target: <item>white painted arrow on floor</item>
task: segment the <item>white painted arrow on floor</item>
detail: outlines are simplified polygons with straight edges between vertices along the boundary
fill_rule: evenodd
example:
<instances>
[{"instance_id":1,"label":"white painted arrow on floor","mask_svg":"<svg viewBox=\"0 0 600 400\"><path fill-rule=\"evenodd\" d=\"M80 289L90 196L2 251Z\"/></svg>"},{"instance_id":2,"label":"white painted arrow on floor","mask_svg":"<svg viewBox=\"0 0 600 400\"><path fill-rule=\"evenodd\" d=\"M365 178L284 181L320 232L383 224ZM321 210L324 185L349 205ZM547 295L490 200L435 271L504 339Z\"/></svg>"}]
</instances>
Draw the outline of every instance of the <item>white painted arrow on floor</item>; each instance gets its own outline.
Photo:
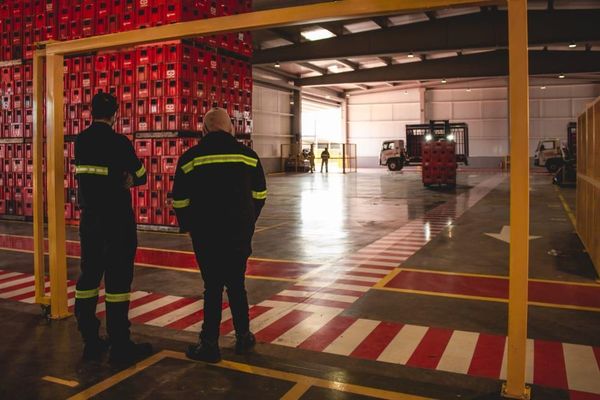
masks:
<instances>
[{"instance_id":1,"label":"white painted arrow on floor","mask_svg":"<svg viewBox=\"0 0 600 400\"><path fill-rule=\"evenodd\" d=\"M507 243L510 243L510 226L503 226L503 227L500 232L501 233L483 233L486 235L499 240L503 241ZM537 239L542 237L540 236L529 236L529 240L532 240Z\"/></svg>"}]
</instances>

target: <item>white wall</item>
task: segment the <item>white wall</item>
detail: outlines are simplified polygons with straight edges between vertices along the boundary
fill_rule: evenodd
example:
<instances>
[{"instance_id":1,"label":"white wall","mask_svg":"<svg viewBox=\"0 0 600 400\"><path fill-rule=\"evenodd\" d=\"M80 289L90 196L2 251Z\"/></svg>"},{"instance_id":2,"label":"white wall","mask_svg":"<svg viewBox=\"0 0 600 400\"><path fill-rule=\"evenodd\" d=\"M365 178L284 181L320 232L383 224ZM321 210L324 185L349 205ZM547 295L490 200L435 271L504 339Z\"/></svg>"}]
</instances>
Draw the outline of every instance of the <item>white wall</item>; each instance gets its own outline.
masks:
<instances>
[{"instance_id":1,"label":"white wall","mask_svg":"<svg viewBox=\"0 0 600 400\"><path fill-rule=\"evenodd\" d=\"M259 156L267 172L278 171L280 164L281 144L286 144L291 142L292 117L291 110L291 93L287 91L273 89L255 84L253 91L253 131L252 136L254 149Z\"/></svg>"},{"instance_id":2,"label":"white wall","mask_svg":"<svg viewBox=\"0 0 600 400\"><path fill-rule=\"evenodd\" d=\"M378 162L379 151L384 140L397 139L405 139L405 125L420 123L420 95L418 89L410 89L360 95L353 95L348 100L348 134L349 142L357 145L357 153L359 160L359 166L376 166Z\"/></svg>"},{"instance_id":3,"label":"white wall","mask_svg":"<svg viewBox=\"0 0 600 400\"><path fill-rule=\"evenodd\" d=\"M472 88L469 92L465 89L431 89L426 91L424 101L425 119L448 119L454 122L466 122L469 128L470 159L489 159L477 165L495 166L497 158L508 155L508 108L506 80L500 81L499 87ZM358 95L349 98L348 113L349 142L357 144L360 167L377 166L381 142L388 139L405 139L405 125L420 123L419 89L410 89ZM544 90L534 86L530 91L530 152L532 156L540 138L556 137L566 140L567 124L576 120L579 113L584 109L585 105L600 94L600 85L549 86Z\"/></svg>"},{"instance_id":4,"label":"white wall","mask_svg":"<svg viewBox=\"0 0 600 400\"><path fill-rule=\"evenodd\" d=\"M471 157L500 157L508 154L508 91L505 86L495 88L473 88L469 93L464 89L436 89L426 91L426 118L431 119L447 119L457 122L466 122L469 126L470 152ZM534 86L530 90L530 153L532 157L540 138L560 138L566 141L567 123L576 121L578 115L584 108L585 104L591 101L600 94L600 85L567 85L563 86L549 86L544 90Z\"/></svg>"}]
</instances>

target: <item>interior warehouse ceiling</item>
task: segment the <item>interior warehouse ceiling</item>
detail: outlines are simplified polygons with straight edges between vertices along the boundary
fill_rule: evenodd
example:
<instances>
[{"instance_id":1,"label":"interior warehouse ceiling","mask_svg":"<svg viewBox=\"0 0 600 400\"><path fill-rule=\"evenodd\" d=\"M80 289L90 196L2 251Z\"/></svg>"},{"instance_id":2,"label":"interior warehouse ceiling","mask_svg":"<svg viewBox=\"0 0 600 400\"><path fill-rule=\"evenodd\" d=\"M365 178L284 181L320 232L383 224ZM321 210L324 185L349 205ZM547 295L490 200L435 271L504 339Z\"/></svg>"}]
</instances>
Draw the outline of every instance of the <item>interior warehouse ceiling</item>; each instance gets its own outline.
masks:
<instances>
[{"instance_id":1,"label":"interior warehouse ceiling","mask_svg":"<svg viewBox=\"0 0 600 400\"><path fill-rule=\"evenodd\" d=\"M508 66L507 39L507 11L505 7L483 6L476 7L445 9L425 13L396 15L356 20L332 21L324 23L271 29L255 32L253 63L257 72L267 79L279 78L297 86L310 87L318 86L341 96L346 93L386 88L439 86L440 82L451 83L506 75ZM555 84L588 83L600 82L600 0L537 0L529 2L530 73L538 79L556 80ZM254 10L259 10L323 2L312 0L254 0Z\"/></svg>"}]
</instances>

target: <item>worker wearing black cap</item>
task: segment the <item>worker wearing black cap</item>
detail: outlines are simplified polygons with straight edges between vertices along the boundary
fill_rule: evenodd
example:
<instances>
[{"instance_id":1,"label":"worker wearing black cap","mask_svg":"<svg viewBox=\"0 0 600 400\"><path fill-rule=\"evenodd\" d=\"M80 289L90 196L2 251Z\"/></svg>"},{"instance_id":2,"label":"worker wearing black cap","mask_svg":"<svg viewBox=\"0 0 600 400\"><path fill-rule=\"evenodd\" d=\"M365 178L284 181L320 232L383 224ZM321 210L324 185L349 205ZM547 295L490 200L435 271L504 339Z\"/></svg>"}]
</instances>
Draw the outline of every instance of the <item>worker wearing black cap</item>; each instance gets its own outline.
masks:
<instances>
[{"instance_id":1,"label":"worker wearing black cap","mask_svg":"<svg viewBox=\"0 0 600 400\"><path fill-rule=\"evenodd\" d=\"M92 103L93 123L77 136L75 147L75 159L79 193L79 205L82 211L80 225L81 253L81 272L76 288L75 313L84 342L83 359L97 359L110 347L110 362L130 362L151 354L152 348L148 343L136 344L131 341L128 314L130 299L130 288L133 277L133 264L137 246L136 225L131 203L130 187L146 183L146 169L136 156L133 146L126 136L117 134L113 129L118 107L116 99L111 94L101 93L94 96ZM104 275L105 287L106 320L109 342L99 336L100 322L96 316L97 301L100 294L100 283Z\"/></svg>"},{"instance_id":2,"label":"worker wearing black cap","mask_svg":"<svg viewBox=\"0 0 600 400\"><path fill-rule=\"evenodd\" d=\"M173 204L181 229L189 232L204 282L204 320L198 344L190 346L186 354L189 358L209 362L218 362L221 358L218 342L222 311L223 290L226 286L236 337L235 351L239 354L247 353L254 347L256 340L249 328L249 313L247 295L245 288L245 273L247 260L251 253L251 243L256 221L265 203L267 192L264 173L258 156L253 150L239 143L234 136L234 129L230 117L224 109L214 108L204 116L204 136L200 144L189 149L179 160L173 188Z\"/></svg>"}]
</instances>

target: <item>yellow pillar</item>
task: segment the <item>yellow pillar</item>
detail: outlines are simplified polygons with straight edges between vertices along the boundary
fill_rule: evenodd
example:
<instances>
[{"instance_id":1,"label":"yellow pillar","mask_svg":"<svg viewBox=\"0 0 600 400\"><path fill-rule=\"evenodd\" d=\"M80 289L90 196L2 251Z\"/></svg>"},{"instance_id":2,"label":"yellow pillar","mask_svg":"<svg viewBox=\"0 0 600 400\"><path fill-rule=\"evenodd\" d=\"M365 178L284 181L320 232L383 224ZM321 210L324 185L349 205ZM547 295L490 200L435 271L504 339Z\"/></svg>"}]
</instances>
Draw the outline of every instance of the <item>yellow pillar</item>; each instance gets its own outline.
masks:
<instances>
[{"instance_id":1,"label":"yellow pillar","mask_svg":"<svg viewBox=\"0 0 600 400\"><path fill-rule=\"evenodd\" d=\"M43 94L43 78L44 74L43 65L43 51L36 51L33 61L34 99L34 105L33 154L33 194L34 198L33 207L34 264L35 286L35 300L37 304L43 304L47 305L50 303L49 299L45 294L45 276L44 253L44 218L43 195L43 168L42 164L43 154L43 104L45 100Z\"/></svg>"},{"instance_id":2,"label":"yellow pillar","mask_svg":"<svg viewBox=\"0 0 600 400\"><path fill-rule=\"evenodd\" d=\"M510 184L510 249L508 347L507 381L503 387L503 397L517 399L530 399L530 390L525 384L527 324L529 233L529 94L528 61L527 0L508 0L509 34L509 89L511 169Z\"/></svg>"},{"instance_id":3,"label":"yellow pillar","mask_svg":"<svg viewBox=\"0 0 600 400\"><path fill-rule=\"evenodd\" d=\"M63 131L63 92L64 88L63 81L63 55L47 55L46 62L46 96L47 118L47 173L49 261L51 292L51 318L58 319L69 316L67 301L66 245L65 239L64 198L64 161L63 146L64 142Z\"/></svg>"}]
</instances>

